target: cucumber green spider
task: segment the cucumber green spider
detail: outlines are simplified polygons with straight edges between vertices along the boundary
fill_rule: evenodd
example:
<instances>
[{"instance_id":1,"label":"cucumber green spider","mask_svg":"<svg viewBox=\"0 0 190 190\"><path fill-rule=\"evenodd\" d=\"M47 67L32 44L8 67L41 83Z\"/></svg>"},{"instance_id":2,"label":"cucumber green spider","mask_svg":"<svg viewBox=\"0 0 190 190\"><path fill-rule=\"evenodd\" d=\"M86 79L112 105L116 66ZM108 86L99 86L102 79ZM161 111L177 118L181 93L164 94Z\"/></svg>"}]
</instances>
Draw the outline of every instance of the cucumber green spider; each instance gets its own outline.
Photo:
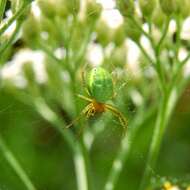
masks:
<instances>
[{"instance_id":1,"label":"cucumber green spider","mask_svg":"<svg viewBox=\"0 0 190 190\"><path fill-rule=\"evenodd\" d=\"M82 77L85 88L89 96L89 97L84 96L82 95L78 95L80 98L85 100L90 103L82 110L80 114L71 124L67 125L66 129L67 128L68 128L74 124L82 115L86 115L87 118L93 116L97 113L102 113L108 111L112 112L112 114L118 118L122 127L123 127L125 131L127 127L127 121L126 119L120 111L115 107L111 105L106 103L109 100L114 96L114 92L113 83L112 77L110 73L101 67L96 67L91 70L87 77L87 84L83 73Z\"/></svg>"}]
</instances>

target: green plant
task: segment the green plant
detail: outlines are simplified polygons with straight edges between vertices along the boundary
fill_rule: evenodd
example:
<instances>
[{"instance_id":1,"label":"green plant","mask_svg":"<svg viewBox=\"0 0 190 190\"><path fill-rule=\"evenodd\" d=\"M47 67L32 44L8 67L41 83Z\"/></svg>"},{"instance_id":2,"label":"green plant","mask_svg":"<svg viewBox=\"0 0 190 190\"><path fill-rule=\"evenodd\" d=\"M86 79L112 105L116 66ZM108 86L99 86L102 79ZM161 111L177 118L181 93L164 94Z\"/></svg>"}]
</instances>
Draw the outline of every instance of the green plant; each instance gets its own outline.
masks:
<instances>
[{"instance_id":1,"label":"green plant","mask_svg":"<svg viewBox=\"0 0 190 190\"><path fill-rule=\"evenodd\" d=\"M185 0L158 1L154 0L141 0L135 3L129 0L117 0L117 8L122 16L123 22L117 29L104 25L101 16L102 6L94 1L86 1L84 8L78 0L69 1L65 0L40 0L33 2L41 11L40 17L30 10L31 1L11 0L12 17L0 27L0 63L6 66L6 61L10 59L14 53L14 43L20 39L26 48L30 48L33 53L40 50L44 60L43 64L46 75L45 82L38 81L36 72L33 66L32 60L25 60L22 64L21 74L26 84L21 88L14 85L11 79L2 76L2 90L7 92L23 103L29 106L61 134L71 151L74 164L77 185L77 189L81 190L96 189L94 179L90 154L92 150L92 146L95 141L108 126L118 125L113 122L112 116L106 115L102 123L99 117L90 118L88 122L83 120L72 123L73 119L79 114L83 104L76 94L84 94L81 89L82 85L81 73L84 67L91 70L92 65L87 57L90 45L99 45L103 56L102 67L109 72L115 71L118 76L115 84L117 96L111 102L118 106L119 110L129 119L127 135L122 137L113 159L112 165L107 177L101 185L102 190L116 190L121 172L127 170L128 166L125 162L130 156L139 132L151 120L150 124L153 134L150 133L146 141L150 142L148 157L141 182L136 184L134 188L141 190L150 188L150 178L155 167L163 137L177 102L189 82L190 77L184 74L184 68L189 60L188 42L181 38L182 24L188 15L189 1ZM1 136L0 145L2 152L10 164L25 184L27 189L36 189L28 177L6 145ZM129 54L125 43L126 39L137 46L140 52L138 58L138 71L125 64L126 58ZM16 29L8 39L4 36L6 29L16 20ZM7 0L1 0L0 5L0 24L2 22ZM91 125L84 130L80 138L75 137L75 132L87 125ZM118 110L109 107L120 119L123 124L123 117ZM176 30L172 33L168 30L172 21L176 23ZM186 56L182 60L179 55L183 48L186 52ZM149 45L148 50L142 42L143 38L147 40ZM82 113L88 112L91 116L92 109L88 107ZM71 122L74 129L65 129ZM136 9L139 2L141 14ZM22 29L21 37L17 34ZM187 6L181 7L181 3Z\"/></svg>"}]
</instances>

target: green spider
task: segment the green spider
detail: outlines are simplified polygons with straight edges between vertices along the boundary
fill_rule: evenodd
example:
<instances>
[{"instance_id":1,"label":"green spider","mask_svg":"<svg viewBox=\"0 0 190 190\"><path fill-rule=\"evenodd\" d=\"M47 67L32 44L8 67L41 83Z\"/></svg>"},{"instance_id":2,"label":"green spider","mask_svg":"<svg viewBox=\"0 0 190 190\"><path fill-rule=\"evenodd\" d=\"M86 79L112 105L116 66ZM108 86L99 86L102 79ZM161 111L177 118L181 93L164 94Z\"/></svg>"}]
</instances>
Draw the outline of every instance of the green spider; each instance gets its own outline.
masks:
<instances>
[{"instance_id":1,"label":"green spider","mask_svg":"<svg viewBox=\"0 0 190 190\"><path fill-rule=\"evenodd\" d=\"M82 76L83 82L89 96L90 97L88 97L81 95L77 95L81 98L89 102L87 106L83 109L78 117L70 124L66 127L68 128L73 125L73 123L77 121L82 115L86 115L87 118L94 116L97 113L102 113L107 111L111 111L119 120L125 131L127 127L127 121L125 117L123 115L118 109L111 105L106 103L109 100L113 98L114 94L114 87L112 78L111 74L101 67L96 67L91 70L87 77L87 86L85 80L84 73Z\"/></svg>"}]
</instances>

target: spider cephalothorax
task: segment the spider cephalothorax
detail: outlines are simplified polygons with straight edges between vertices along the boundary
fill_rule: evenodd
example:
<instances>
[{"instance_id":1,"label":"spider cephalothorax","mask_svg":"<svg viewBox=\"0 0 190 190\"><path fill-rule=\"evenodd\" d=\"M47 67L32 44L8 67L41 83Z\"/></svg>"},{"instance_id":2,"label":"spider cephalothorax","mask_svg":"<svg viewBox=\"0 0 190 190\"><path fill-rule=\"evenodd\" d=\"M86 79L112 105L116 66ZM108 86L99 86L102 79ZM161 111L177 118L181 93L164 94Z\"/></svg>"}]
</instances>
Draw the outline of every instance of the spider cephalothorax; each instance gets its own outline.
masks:
<instances>
[{"instance_id":1,"label":"spider cephalothorax","mask_svg":"<svg viewBox=\"0 0 190 190\"><path fill-rule=\"evenodd\" d=\"M97 113L102 113L106 111L106 108L104 104L102 103L97 102L96 100L92 100L92 101L89 105L86 111L85 115L89 118L91 116L93 116Z\"/></svg>"},{"instance_id":2,"label":"spider cephalothorax","mask_svg":"<svg viewBox=\"0 0 190 190\"><path fill-rule=\"evenodd\" d=\"M97 113L102 113L107 111L111 111L119 120L124 129L126 129L127 125L127 121L125 117L123 115L118 109L111 105L106 103L106 102L112 98L114 94L113 83L111 74L101 67L96 67L91 70L87 77L87 84L86 82L83 74L83 82L88 93L89 97L88 97L81 95L77 95L81 98L89 102L89 103L82 111L80 115L84 115L88 118L95 115ZM80 116L77 118L69 125L66 127L70 127L74 122L80 118Z\"/></svg>"}]
</instances>

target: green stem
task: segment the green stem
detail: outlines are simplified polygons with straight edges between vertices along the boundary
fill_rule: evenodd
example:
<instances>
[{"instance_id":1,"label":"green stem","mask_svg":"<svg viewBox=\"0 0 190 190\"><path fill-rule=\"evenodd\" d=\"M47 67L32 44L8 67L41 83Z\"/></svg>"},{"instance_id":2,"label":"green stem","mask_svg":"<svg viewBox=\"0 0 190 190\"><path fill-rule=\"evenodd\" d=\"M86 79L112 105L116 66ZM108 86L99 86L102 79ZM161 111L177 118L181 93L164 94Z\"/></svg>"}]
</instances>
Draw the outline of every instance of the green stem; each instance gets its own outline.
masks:
<instances>
[{"instance_id":1,"label":"green stem","mask_svg":"<svg viewBox=\"0 0 190 190\"><path fill-rule=\"evenodd\" d=\"M150 37L149 33L146 32L136 20L132 17L130 17L131 21L133 21L134 25L139 29L144 36L146 36L146 38L148 38L151 43L151 45L155 46L154 45L153 40L151 36Z\"/></svg>"},{"instance_id":2,"label":"green stem","mask_svg":"<svg viewBox=\"0 0 190 190\"><path fill-rule=\"evenodd\" d=\"M94 25L93 21L87 30L84 40L82 43L81 47L76 57L75 61L74 61L78 68L79 68L79 67L84 59L85 54L87 50L87 49L90 39L95 23Z\"/></svg>"},{"instance_id":3,"label":"green stem","mask_svg":"<svg viewBox=\"0 0 190 190\"><path fill-rule=\"evenodd\" d=\"M161 47L164 40L167 34L169 26L170 21L170 17L167 17L166 23L164 29L162 33L162 35L159 41L157 46L156 47L156 54L159 55L160 53Z\"/></svg>"},{"instance_id":4,"label":"green stem","mask_svg":"<svg viewBox=\"0 0 190 190\"><path fill-rule=\"evenodd\" d=\"M3 139L1 135L0 137L0 148L3 154L7 161L14 170L15 172L19 177L25 185L27 189L28 190L36 190L36 189L31 181L27 175L24 170L19 163L13 154L8 148Z\"/></svg>"},{"instance_id":5,"label":"green stem","mask_svg":"<svg viewBox=\"0 0 190 190\"><path fill-rule=\"evenodd\" d=\"M177 93L175 88L174 88L167 94L165 94L161 102L155 126L151 143L147 161L146 164L145 170L143 176L139 189L142 190L146 189L147 185L149 182L151 175L151 171L155 166L160 148L164 133L168 122L174 107L177 99Z\"/></svg>"},{"instance_id":6,"label":"green stem","mask_svg":"<svg viewBox=\"0 0 190 190\"><path fill-rule=\"evenodd\" d=\"M23 13L28 6L30 4L26 3L23 3L23 4L19 10L7 21L8 22L4 24L0 29L0 37L2 35L9 26L21 16L22 16Z\"/></svg>"},{"instance_id":7,"label":"green stem","mask_svg":"<svg viewBox=\"0 0 190 190\"><path fill-rule=\"evenodd\" d=\"M160 64L157 63L160 62L157 56L156 59L157 57L156 62L154 61L146 51L143 46L142 46L140 42L136 42L137 45L141 51L141 52L147 60L148 61L149 61L154 68L158 76L159 85L160 87L163 91L164 93L165 89L163 79L162 73L161 71Z\"/></svg>"},{"instance_id":8,"label":"green stem","mask_svg":"<svg viewBox=\"0 0 190 190\"><path fill-rule=\"evenodd\" d=\"M147 18L148 22L149 34L151 37L152 33L152 22L151 17L149 17Z\"/></svg>"},{"instance_id":9,"label":"green stem","mask_svg":"<svg viewBox=\"0 0 190 190\"><path fill-rule=\"evenodd\" d=\"M1 0L0 5L0 24L3 18L4 13L7 1L8 0Z\"/></svg>"},{"instance_id":10,"label":"green stem","mask_svg":"<svg viewBox=\"0 0 190 190\"><path fill-rule=\"evenodd\" d=\"M156 46L154 50L156 59L157 60L156 62L156 66L157 74L158 74L161 85L161 89L163 93L164 92L166 91L165 82L164 72L161 66L160 56L162 44L163 44L164 40L166 37L168 30L170 21L170 17L167 17L166 23L164 29L162 33L162 35L159 41L157 46Z\"/></svg>"},{"instance_id":11,"label":"green stem","mask_svg":"<svg viewBox=\"0 0 190 190\"><path fill-rule=\"evenodd\" d=\"M176 34L176 38L175 53L175 58L178 63L178 57L180 45L181 41L180 42L181 28L182 28L181 25L181 19L180 15L176 15L176 23L177 27L176 25L177 29Z\"/></svg>"},{"instance_id":12,"label":"green stem","mask_svg":"<svg viewBox=\"0 0 190 190\"><path fill-rule=\"evenodd\" d=\"M154 66L155 66L155 62L154 61L146 51L143 46L142 46L140 42L136 42L137 45L141 51L144 56L147 60L148 61Z\"/></svg>"},{"instance_id":13,"label":"green stem","mask_svg":"<svg viewBox=\"0 0 190 190\"><path fill-rule=\"evenodd\" d=\"M146 117L143 117L144 113L143 109L139 111L141 112L137 114L137 116L133 122L130 129L132 130L122 139L122 140L117 154L113 162L112 167L109 174L106 182L104 188L104 190L114 190L119 178L121 172L124 167L125 162L129 155L131 150L132 144L131 142L133 142L140 127L143 125L151 118L155 115L155 111L156 111L155 107L154 107L150 109L147 114Z\"/></svg>"},{"instance_id":14,"label":"green stem","mask_svg":"<svg viewBox=\"0 0 190 190\"><path fill-rule=\"evenodd\" d=\"M173 75L172 82L171 86L176 85L177 82L179 81L180 82L179 78L181 74L183 66L185 65L190 58L190 52L186 57L185 59L180 62L179 61L175 68Z\"/></svg>"},{"instance_id":15,"label":"green stem","mask_svg":"<svg viewBox=\"0 0 190 190\"><path fill-rule=\"evenodd\" d=\"M52 52L49 48L40 41L38 41L40 40L36 41L37 46L50 58L58 64L63 66L62 61L63 60L58 59Z\"/></svg>"},{"instance_id":16,"label":"green stem","mask_svg":"<svg viewBox=\"0 0 190 190\"><path fill-rule=\"evenodd\" d=\"M34 102L37 111L41 116L55 127L61 134L68 144L71 149L74 156L73 156L75 168L76 176L77 180L77 184L78 190L88 190L88 181L87 177L86 164L83 153L82 147L78 141L77 142L74 136L68 129L64 129L65 124L48 106L42 98L35 98Z\"/></svg>"},{"instance_id":17,"label":"green stem","mask_svg":"<svg viewBox=\"0 0 190 190\"><path fill-rule=\"evenodd\" d=\"M21 22L18 22L16 26L15 30L12 35L8 40L7 42L3 44L0 48L0 54L2 57L2 55L9 46L11 46L15 39L19 31L21 24Z\"/></svg>"}]
</instances>

